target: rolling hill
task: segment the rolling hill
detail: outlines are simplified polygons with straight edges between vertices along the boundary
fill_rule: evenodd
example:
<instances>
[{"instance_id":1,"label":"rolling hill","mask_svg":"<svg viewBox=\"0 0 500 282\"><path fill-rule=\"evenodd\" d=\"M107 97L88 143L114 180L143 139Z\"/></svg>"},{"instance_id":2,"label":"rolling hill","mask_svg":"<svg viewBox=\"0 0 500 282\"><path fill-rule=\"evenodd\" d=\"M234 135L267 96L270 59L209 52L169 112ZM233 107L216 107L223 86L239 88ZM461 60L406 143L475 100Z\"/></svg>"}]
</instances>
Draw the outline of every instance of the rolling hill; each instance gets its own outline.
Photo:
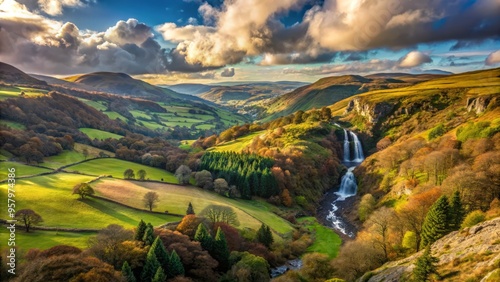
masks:
<instances>
[{"instance_id":1,"label":"rolling hill","mask_svg":"<svg viewBox=\"0 0 500 282\"><path fill-rule=\"evenodd\" d=\"M32 77L28 75L20 70L6 63L0 62L0 83L5 84L27 85L34 86L38 85L39 86L46 86L47 84L46 82Z\"/></svg>"}]
</instances>

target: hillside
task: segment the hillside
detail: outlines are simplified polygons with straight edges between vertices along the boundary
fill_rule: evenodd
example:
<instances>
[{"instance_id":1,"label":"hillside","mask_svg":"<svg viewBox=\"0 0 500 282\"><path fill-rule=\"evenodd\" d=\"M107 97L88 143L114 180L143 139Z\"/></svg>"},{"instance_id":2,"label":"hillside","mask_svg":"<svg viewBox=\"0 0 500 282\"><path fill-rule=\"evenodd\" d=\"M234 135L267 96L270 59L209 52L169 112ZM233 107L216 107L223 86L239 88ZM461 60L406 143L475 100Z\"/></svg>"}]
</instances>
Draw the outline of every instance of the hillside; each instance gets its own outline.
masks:
<instances>
[{"instance_id":1,"label":"hillside","mask_svg":"<svg viewBox=\"0 0 500 282\"><path fill-rule=\"evenodd\" d=\"M266 106L266 111L260 115L265 122L281 116L285 116L300 110L308 110L314 108L319 108L330 105L353 95L379 89L397 88L410 85L411 84L402 80L386 77L376 77L370 78L357 75L346 75L342 76L323 78L312 84L301 87L276 99L270 104Z\"/></svg>"},{"instance_id":2,"label":"hillside","mask_svg":"<svg viewBox=\"0 0 500 282\"><path fill-rule=\"evenodd\" d=\"M9 84L24 85L37 86L35 85L44 86L48 84L41 80L32 77L11 65L1 62L0 63L0 84Z\"/></svg>"},{"instance_id":3,"label":"hillside","mask_svg":"<svg viewBox=\"0 0 500 282\"><path fill-rule=\"evenodd\" d=\"M178 93L187 94L191 95L198 96L206 92L211 90L215 86L203 84L187 83L181 83L183 84L167 85L160 85L163 87L178 92Z\"/></svg>"},{"instance_id":4,"label":"hillside","mask_svg":"<svg viewBox=\"0 0 500 282\"><path fill-rule=\"evenodd\" d=\"M437 270L443 280L452 282L455 281L477 281L492 282L497 281L500 277L500 218L496 218L459 231L455 231L440 239L432 245L432 255L440 260L437 264ZM395 261L388 263L364 276L359 280L368 282L397 281L406 281L414 268L417 258L423 254L422 251L404 259Z\"/></svg>"}]
</instances>

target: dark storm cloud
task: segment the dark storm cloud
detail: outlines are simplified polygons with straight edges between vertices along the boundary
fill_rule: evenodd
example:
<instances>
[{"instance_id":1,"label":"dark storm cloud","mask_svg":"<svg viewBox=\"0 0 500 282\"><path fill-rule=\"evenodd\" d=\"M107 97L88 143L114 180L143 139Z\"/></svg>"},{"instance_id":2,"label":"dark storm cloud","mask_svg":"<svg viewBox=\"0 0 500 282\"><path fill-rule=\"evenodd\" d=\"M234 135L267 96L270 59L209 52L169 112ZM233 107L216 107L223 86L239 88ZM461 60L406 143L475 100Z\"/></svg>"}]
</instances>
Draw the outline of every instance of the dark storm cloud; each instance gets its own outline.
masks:
<instances>
[{"instance_id":1,"label":"dark storm cloud","mask_svg":"<svg viewBox=\"0 0 500 282\"><path fill-rule=\"evenodd\" d=\"M220 75L223 77L233 77L235 74L235 69L233 68L227 68L223 70Z\"/></svg>"}]
</instances>

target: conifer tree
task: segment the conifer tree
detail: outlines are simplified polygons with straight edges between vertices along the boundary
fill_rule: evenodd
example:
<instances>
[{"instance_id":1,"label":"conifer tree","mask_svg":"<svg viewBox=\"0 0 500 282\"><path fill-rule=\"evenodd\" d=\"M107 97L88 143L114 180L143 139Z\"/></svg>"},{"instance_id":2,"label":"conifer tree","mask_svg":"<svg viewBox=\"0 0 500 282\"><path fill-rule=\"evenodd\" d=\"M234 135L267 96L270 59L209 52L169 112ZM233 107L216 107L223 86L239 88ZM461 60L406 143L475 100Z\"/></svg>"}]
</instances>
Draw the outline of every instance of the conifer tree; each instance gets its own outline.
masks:
<instances>
[{"instance_id":1,"label":"conifer tree","mask_svg":"<svg viewBox=\"0 0 500 282\"><path fill-rule=\"evenodd\" d=\"M257 240L264 245L269 248L273 242L274 241L272 233L268 225L262 224L257 233Z\"/></svg>"},{"instance_id":2,"label":"conifer tree","mask_svg":"<svg viewBox=\"0 0 500 282\"><path fill-rule=\"evenodd\" d=\"M134 239L134 240L141 241L143 241L142 240L144 236L145 231L147 227L145 222L141 219L141 220L138 225L135 232Z\"/></svg>"},{"instance_id":3,"label":"conifer tree","mask_svg":"<svg viewBox=\"0 0 500 282\"><path fill-rule=\"evenodd\" d=\"M424 247L435 242L437 240L442 237L449 232L449 217L450 209L447 196L441 196L431 207L427 214L422 226L421 243L421 247Z\"/></svg>"},{"instance_id":4,"label":"conifer tree","mask_svg":"<svg viewBox=\"0 0 500 282\"><path fill-rule=\"evenodd\" d=\"M151 246L151 249L153 249L157 259L160 264L162 268L162 270L166 270L168 268L169 260L169 255L163 243L160 239L158 235Z\"/></svg>"},{"instance_id":5,"label":"conifer tree","mask_svg":"<svg viewBox=\"0 0 500 282\"><path fill-rule=\"evenodd\" d=\"M455 191L452 198L451 202L450 211L450 229L451 231L459 229L463 221L465 215L465 211L462 204L460 197L459 191Z\"/></svg>"},{"instance_id":6,"label":"conifer tree","mask_svg":"<svg viewBox=\"0 0 500 282\"><path fill-rule=\"evenodd\" d=\"M415 282L423 282L430 281L430 275L434 274L438 275L435 264L438 262L438 259L432 256L430 250L430 244L425 249L424 254L418 258L415 264L415 267L413 271L413 278Z\"/></svg>"},{"instance_id":7,"label":"conifer tree","mask_svg":"<svg viewBox=\"0 0 500 282\"><path fill-rule=\"evenodd\" d=\"M194 240L200 242L201 245L204 250L211 251L213 241L211 236L203 223L200 223L195 234Z\"/></svg>"},{"instance_id":8,"label":"conifer tree","mask_svg":"<svg viewBox=\"0 0 500 282\"><path fill-rule=\"evenodd\" d=\"M216 236L214 241L213 248L211 255L219 262L219 266L221 270L225 271L230 268L229 267L229 256L230 254L226 239L224 233L220 227L217 230Z\"/></svg>"},{"instance_id":9,"label":"conifer tree","mask_svg":"<svg viewBox=\"0 0 500 282\"><path fill-rule=\"evenodd\" d=\"M150 225L149 222L144 234L142 241L146 244L145 245L149 246L153 243L155 238L154 237L153 230L152 226L148 226Z\"/></svg>"},{"instance_id":10,"label":"conifer tree","mask_svg":"<svg viewBox=\"0 0 500 282\"><path fill-rule=\"evenodd\" d=\"M160 265L156 257L154 250L151 248L148 253L146 259L146 261L144 265L143 270L141 274L141 282L151 282L156 273L157 269L161 266Z\"/></svg>"},{"instance_id":11,"label":"conifer tree","mask_svg":"<svg viewBox=\"0 0 500 282\"><path fill-rule=\"evenodd\" d=\"M194 209L191 202L189 202L188 207L186 213L186 215L195 214Z\"/></svg>"},{"instance_id":12,"label":"conifer tree","mask_svg":"<svg viewBox=\"0 0 500 282\"><path fill-rule=\"evenodd\" d=\"M163 267L158 267L158 268L152 280L152 282L165 282L167 278L166 274L165 274L163 269L161 268Z\"/></svg>"},{"instance_id":13,"label":"conifer tree","mask_svg":"<svg viewBox=\"0 0 500 282\"><path fill-rule=\"evenodd\" d=\"M176 252L177 251L173 250L170 257L169 262L168 277L171 278L172 278L179 275L184 275L185 272L184 267L180 258Z\"/></svg>"},{"instance_id":14,"label":"conifer tree","mask_svg":"<svg viewBox=\"0 0 500 282\"><path fill-rule=\"evenodd\" d=\"M132 271L130 266L126 260L123 264L122 269L122 274L124 277L126 282L136 282L136 279Z\"/></svg>"}]
</instances>

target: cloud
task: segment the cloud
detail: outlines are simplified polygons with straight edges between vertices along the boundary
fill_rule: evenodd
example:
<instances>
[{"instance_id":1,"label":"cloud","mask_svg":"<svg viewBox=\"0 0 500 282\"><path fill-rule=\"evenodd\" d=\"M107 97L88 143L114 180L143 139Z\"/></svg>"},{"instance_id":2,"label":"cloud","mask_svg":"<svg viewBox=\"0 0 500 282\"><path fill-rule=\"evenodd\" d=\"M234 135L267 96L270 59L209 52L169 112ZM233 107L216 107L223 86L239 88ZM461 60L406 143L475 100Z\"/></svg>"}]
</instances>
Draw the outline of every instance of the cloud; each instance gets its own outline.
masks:
<instances>
[{"instance_id":1,"label":"cloud","mask_svg":"<svg viewBox=\"0 0 500 282\"><path fill-rule=\"evenodd\" d=\"M318 63L327 62L331 62L335 57L337 53L327 53L317 54L299 53L275 54L265 53L263 58L259 64L264 66L269 65L274 65L297 64Z\"/></svg>"},{"instance_id":2,"label":"cloud","mask_svg":"<svg viewBox=\"0 0 500 282\"><path fill-rule=\"evenodd\" d=\"M410 68L422 65L423 64L432 62L432 60L430 56L419 51L411 51L402 58L400 60L399 66L403 68Z\"/></svg>"},{"instance_id":3,"label":"cloud","mask_svg":"<svg viewBox=\"0 0 500 282\"><path fill-rule=\"evenodd\" d=\"M38 0L38 3L41 9L46 13L53 16L60 15L61 15L64 7L80 7L85 5L82 1L78 0Z\"/></svg>"},{"instance_id":4,"label":"cloud","mask_svg":"<svg viewBox=\"0 0 500 282\"><path fill-rule=\"evenodd\" d=\"M233 77L235 74L235 69L233 68L227 68L223 70L220 75L222 76L220 77Z\"/></svg>"},{"instance_id":5,"label":"cloud","mask_svg":"<svg viewBox=\"0 0 500 282\"><path fill-rule=\"evenodd\" d=\"M132 43L138 45L142 43L153 36L151 28L143 23L139 23L137 19L129 19L126 21L118 21L116 25L107 29L104 35L104 39L108 41L119 45L130 44Z\"/></svg>"},{"instance_id":6,"label":"cloud","mask_svg":"<svg viewBox=\"0 0 500 282\"><path fill-rule=\"evenodd\" d=\"M490 54L488 56L485 61L485 65L491 66L493 65L500 64L500 50L496 50L498 51L493 52Z\"/></svg>"}]
</instances>

